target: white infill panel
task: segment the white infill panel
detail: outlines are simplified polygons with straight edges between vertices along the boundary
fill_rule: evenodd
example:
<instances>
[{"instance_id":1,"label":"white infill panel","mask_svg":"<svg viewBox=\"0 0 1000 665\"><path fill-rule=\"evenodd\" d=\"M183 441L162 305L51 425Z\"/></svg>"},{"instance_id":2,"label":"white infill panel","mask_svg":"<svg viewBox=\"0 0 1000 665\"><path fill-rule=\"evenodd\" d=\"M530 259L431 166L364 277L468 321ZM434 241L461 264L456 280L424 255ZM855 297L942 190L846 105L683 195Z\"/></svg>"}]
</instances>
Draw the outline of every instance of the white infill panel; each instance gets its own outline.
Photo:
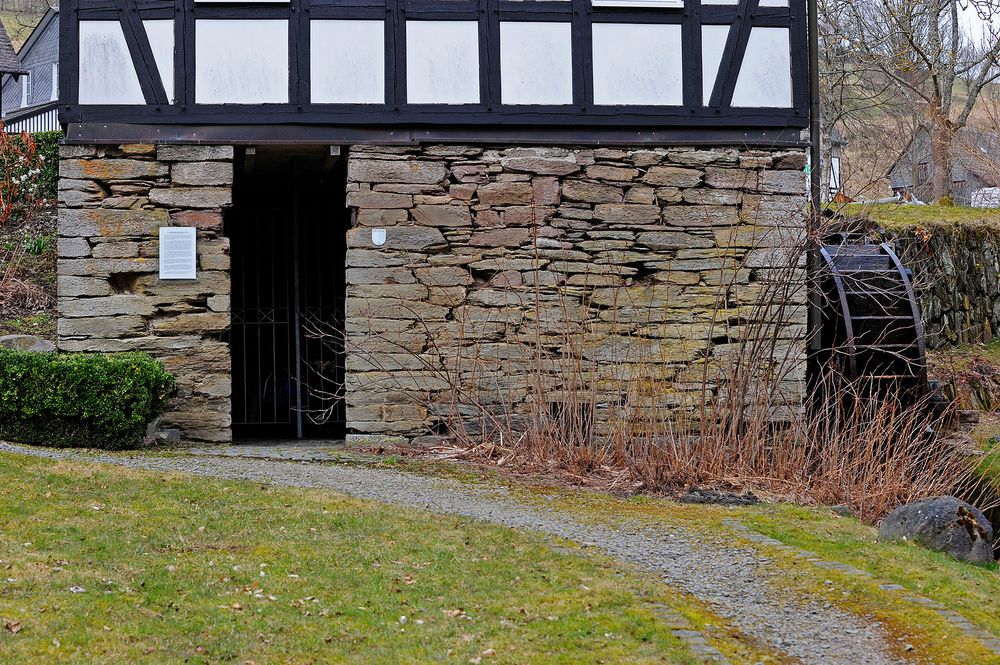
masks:
<instances>
[{"instance_id":1,"label":"white infill panel","mask_svg":"<svg viewBox=\"0 0 1000 665\"><path fill-rule=\"evenodd\" d=\"M168 99L172 102L174 98L174 39L173 20L169 19L162 20L146 20L142 22L148 38L153 56Z\"/></svg>"},{"instance_id":2,"label":"white infill panel","mask_svg":"<svg viewBox=\"0 0 1000 665\"><path fill-rule=\"evenodd\" d=\"M708 105L717 79L723 54L730 30L730 25L702 25L702 56L703 100L704 105Z\"/></svg>"},{"instance_id":3,"label":"white infill panel","mask_svg":"<svg viewBox=\"0 0 1000 665\"><path fill-rule=\"evenodd\" d=\"M407 102L421 104L476 104L480 102L479 78L478 23L474 21L414 21L406 21L406 50Z\"/></svg>"},{"instance_id":4,"label":"white infill panel","mask_svg":"<svg viewBox=\"0 0 1000 665\"><path fill-rule=\"evenodd\" d=\"M594 103L602 105L678 105L683 104L681 32L681 25L597 23L593 25L593 39Z\"/></svg>"},{"instance_id":5,"label":"white infill panel","mask_svg":"<svg viewBox=\"0 0 1000 665\"><path fill-rule=\"evenodd\" d=\"M571 24L547 22L500 22L501 78L501 100L503 104L572 104L572 61Z\"/></svg>"},{"instance_id":6,"label":"white infill panel","mask_svg":"<svg viewBox=\"0 0 1000 665\"><path fill-rule=\"evenodd\" d=\"M144 104L145 100L141 90L135 68L119 21L79 21L79 104Z\"/></svg>"},{"instance_id":7,"label":"white infill panel","mask_svg":"<svg viewBox=\"0 0 1000 665\"><path fill-rule=\"evenodd\" d=\"M754 27L751 31L745 55L743 59L735 87L732 102L733 107L770 107L787 108L792 106L792 87L791 82L789 30L785 28L776 28Z\"/></svg>"},{"instance_id":8,"label":"white infill panel","mask_svg":"<svg viewBox=\"0 0 1000 665\"><path fill-rule=\"evenodd\" d=\"M288 20L224 19L200 19L195 22L196 102L200 104L240 103L244 104L285 103L289 102L288 61Z\"/></svg>"},{"instance_id":9,"label":"white infill panel","mask_svg":"<svg viewBox=\"0 0 1000 665\"><path fill-rule=\"evenodd\" d=\"M310 75L311 101L317 103L355 103L382 104L385 100L385 57L384 20L312 20L310 24Z\"/></svg>"}]
</instances>

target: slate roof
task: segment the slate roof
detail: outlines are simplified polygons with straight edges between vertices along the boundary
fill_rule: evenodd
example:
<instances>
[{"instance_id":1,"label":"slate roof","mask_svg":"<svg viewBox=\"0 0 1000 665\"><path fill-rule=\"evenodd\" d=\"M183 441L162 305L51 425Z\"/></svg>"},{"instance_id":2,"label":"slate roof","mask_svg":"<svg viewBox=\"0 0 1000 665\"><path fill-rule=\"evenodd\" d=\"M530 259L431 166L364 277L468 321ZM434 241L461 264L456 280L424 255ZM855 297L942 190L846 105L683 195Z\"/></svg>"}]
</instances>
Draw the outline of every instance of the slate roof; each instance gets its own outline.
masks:
<instances>
[{"instance_id":1,"label":"slate roof","mask_svg":"<svg viewBox=\"0 0 1000 665\"><path fill-rule=\"evenodd\" d=\"M14 50L8 35L1 22L0 25L0 73L19 74L27 74Z\"/></svg>"}]
</instances>

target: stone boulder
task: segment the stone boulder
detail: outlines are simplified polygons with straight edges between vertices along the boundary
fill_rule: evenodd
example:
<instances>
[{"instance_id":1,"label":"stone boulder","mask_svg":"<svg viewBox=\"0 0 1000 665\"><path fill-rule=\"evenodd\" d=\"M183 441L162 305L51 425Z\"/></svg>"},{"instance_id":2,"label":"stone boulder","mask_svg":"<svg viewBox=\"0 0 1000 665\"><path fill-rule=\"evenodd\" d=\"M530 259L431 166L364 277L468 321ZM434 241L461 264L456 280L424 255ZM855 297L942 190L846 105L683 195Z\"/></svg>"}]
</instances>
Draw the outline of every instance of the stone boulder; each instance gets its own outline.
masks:
<instances>
[{"instance_id":1,"label":"stone boulder","mask_svg":"<svg viewBox=\"0 0 1000 665\"><path fill-rule=\"evenodd\" d=\"M981 511L971 505L951 496L939 496L921 500L896 508L883 519L879 531L879 541L912 541L929 549L946 553L960 560L984 566L993 561L993 530L991 524Z\"/></svg>"},{"instance_id":2,"label":"stone boulder","mask_svg":"<svg viewBox=\"0 0 1000 665\"><path fill-rule=\"evenodd\" d=\"M56 351L56 345L50 341L31 335L16 335L10 335L0 336L0 348L37 352L52 352Z\"/></svg>"}]
</instances>

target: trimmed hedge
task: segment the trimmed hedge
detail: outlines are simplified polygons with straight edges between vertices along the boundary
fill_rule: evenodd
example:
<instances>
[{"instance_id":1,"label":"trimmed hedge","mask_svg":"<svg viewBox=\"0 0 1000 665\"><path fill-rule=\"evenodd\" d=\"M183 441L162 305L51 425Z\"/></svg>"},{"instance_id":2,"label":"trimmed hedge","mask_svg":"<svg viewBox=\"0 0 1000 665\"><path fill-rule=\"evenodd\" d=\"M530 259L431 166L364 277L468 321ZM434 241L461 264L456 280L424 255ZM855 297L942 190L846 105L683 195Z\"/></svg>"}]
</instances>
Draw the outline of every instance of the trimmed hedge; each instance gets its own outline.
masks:
<instances>
[{"instance_id":1,"label":"trimmed hedge","mask_svg":"<svg viewBox=\"0 0 1000 665\"><path fill-rule=\"evenodd\" d=\"M161 414L173 389L173 379L160 363L143 353L99 354L65 354L28 352L0 349L0 438L23 443L67 447L87 447L109 449L122 449L141 445L149 423Z\"/></svg>"}]
</instances>

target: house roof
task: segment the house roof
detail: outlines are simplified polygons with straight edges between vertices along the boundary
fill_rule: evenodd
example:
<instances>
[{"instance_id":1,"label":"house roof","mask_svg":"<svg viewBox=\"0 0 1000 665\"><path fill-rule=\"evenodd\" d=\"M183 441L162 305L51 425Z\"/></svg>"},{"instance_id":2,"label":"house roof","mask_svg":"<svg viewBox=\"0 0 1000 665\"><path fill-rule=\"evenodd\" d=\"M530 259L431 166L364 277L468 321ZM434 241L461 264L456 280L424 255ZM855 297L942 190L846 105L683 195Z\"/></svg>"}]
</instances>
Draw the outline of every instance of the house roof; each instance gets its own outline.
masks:
<instances>
[{"instance_id":1,"label":"house roof","mask_svg":"<svg viewBox=\"0 0 1000 665\"><path fill-rule=\"evenodd\" d=\"M18 51L19 58L31 52L30 51L35 43L43 33L48 24L58 16L59 7L50 7L32 30L30 34Z\"/></svg>"},{"instance_id":2,"label":"house roof","mask_svg":"<svg viewBox=\"0 0 1000 665\"><path fill-rule=\"evenodd\" d=\"M0 21L0 73L14 74L18 75L28 73L23 67L18 56L15 52L5 28Z\"/></svg>"},{"instance_id":3,"label":"house roof","mask_svg":"<svg viewBox=\"0 0 1000 665\"><path fill-rule=\"evenodd\" d=\"M952 180L964 180L966 172L974 174L982 181L997 185L1000 172L1000 137L996 133L977 130L966 126L958 131L953 141L950 167ZM890 167L888 173L892 189L908 188L913 186L913 162L933 161L929 143L929 128L925 125L921 125L915 131L899 156Z\"/></svg>"}]
</instances>

